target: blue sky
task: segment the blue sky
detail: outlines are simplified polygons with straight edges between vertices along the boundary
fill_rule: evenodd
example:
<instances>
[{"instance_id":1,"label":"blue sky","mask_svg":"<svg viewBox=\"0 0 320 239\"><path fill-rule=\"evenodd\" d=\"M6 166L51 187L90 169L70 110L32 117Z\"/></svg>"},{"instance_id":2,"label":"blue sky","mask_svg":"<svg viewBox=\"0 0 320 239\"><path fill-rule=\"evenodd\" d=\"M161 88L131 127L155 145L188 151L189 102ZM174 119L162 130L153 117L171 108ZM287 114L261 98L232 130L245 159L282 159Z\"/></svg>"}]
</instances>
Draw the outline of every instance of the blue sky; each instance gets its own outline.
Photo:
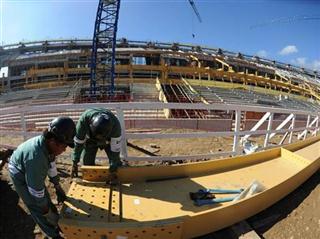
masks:
<instances>
[{"instance_id":1,"label":"blue sky","mask_svg":"<svg viewBox=\"0 0 320 239\"><path fill-rule=\"evenodd\" d=\"M220 48L252 55L259 55L263 57L310 68L320 70L320 0L194 0L202 19L202 23L198 22L197 18L187 0L121 0L118 38L125 37L130 40L139 40L165 42L173 42L188 43ZM92 38L98 0L0 0L0 43L4 45L24 41L32 41L50 39L85 38Z\"/></svg>"}]
</instances>

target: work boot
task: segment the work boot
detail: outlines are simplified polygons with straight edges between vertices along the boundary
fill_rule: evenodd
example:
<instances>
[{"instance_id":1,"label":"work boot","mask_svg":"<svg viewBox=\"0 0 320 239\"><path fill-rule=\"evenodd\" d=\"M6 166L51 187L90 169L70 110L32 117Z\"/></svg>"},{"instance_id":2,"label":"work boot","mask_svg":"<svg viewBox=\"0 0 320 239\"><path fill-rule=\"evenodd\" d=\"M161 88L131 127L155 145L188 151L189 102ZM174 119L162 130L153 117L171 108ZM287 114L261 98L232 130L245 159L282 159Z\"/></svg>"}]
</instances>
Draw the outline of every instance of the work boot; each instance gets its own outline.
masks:
<instances>
[{"instance_id":1,"label":"work boot","mask_svg":"<svg viewBox=\"0 0 320 239\"><path fill-rule=\"evenodd\" d=\"M51 238L54 239L64 239L63 235L62 237L60 233L59 234L59 229L57 229L58 233L58 235L54 237Z\"/></svg>"},{"instance_id":2,"label":"work boot","mask_svg":"<svg viewBox=\"0 0 320 239\"><path fill-rule=\"evenodd\" d=\"M59 235L58 236L51 238L54 239L63 239L65 238Z\"/></svg>"},{"instance_id":3,"label":"work boot","mask_svg":"<svg viewBox=\"0 0 320 239\"><path fill-rule=\"evenodd\" d=\"M110 172L110 173L107 180L107 184L114 185L116 185L118 182L118 178L116 172Z\"/></svg>"}]
</instances>

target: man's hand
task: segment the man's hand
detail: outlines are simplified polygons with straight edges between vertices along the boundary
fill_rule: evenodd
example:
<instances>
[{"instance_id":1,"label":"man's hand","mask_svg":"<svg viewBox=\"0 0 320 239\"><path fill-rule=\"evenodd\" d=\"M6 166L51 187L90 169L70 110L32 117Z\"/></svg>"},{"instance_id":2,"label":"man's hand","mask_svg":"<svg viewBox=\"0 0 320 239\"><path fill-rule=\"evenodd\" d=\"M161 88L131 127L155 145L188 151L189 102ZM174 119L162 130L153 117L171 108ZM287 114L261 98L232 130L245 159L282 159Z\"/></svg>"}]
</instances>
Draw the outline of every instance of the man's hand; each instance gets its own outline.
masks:
<instances>
[{"instance_id":1,"label":"man's hand","mask_svg":"<svg viewBox=\"0 0 320 239\"><path fill-rule=\"evenodd\" d=\"M71 172L71 176L72 178L77 177L78 177L78 164L74 162L73 161L72 171Z\"/></svg>"},{"instance_id":2,"label":"man's hand","mask_svg":"<svg viewBox=\"0 0 320 239\"><path fill-rule=\"evenodd\" d=\"M63 203L67 198L67 197L64 191L60 185L61 184L57 184L56 186L55 184L55 188L57 197L58 204L61 203Z\"/></svg>"}]
</instances>

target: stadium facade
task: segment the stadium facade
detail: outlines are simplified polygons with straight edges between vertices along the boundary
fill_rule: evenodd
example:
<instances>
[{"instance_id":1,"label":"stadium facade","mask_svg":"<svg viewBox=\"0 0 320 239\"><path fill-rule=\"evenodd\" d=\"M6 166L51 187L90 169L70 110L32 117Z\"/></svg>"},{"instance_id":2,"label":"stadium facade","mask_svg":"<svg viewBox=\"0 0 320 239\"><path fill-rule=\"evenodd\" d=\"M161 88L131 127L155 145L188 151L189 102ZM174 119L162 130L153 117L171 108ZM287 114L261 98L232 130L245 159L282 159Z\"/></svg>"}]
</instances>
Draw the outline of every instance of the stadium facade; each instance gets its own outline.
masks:
<instances>
[{"instance_id":1,"label":"stadium facade","mask_svg":"<svg viewBox=\"0 0 320 239\"><path fill-rule=\"evenodd\" d=\"M118 101L153 101L195 103L225 103L248 104L299 109L305 109L306 106L317 109L320 92L320 77L317 72L283 63L240 53L236 53L221 49L175 43L164 43L121 40L117 41L116 56L116 78L115 82L116 90L116 96L111 99L107 97L96 97L99 102ZM88 93L90 84L91 40L51 40L7 45L0 48L0 65L8 69L8 73L1 76L1 102L9 104L20 100L30 100L35 101L52 97L67 102L79 103L89 101ZM51 91L51 93L39 95L39 90ZM37 90L38 95L31 91ZM97 84L103 85L103 81Z\"/></svg>"}]
</instances>

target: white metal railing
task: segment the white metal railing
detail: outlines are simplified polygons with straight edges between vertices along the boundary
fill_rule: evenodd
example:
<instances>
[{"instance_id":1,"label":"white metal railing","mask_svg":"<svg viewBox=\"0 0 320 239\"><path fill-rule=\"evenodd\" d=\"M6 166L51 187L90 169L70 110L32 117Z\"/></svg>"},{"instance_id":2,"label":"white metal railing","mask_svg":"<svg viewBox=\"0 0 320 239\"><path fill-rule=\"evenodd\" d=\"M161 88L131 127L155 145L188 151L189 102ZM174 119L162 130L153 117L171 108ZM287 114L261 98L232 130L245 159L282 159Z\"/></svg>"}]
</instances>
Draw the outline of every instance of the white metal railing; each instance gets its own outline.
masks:
<instances>
[{"instance_id":1,"label":"white metal railing","mask_svg":"<svg viewBox=\"0 0 320 239\"><path fill-rule=\"evenodd\" d=\"M162 160L188 160L209 158L221 156L232 156L242 154L241 148L240 144L251 136L262 135L265 137L263 148L270 148L269 141L275 134L285 134L279 144L284 143L286 137L289 135L289 143L291 142L293 133L297 133L298 139L304 139L308 136L315 135L319 132L319 118L320 112L313 112L253 106L245 106L222 104L207 104L161 103L154 102L150 103L112 103L68 104L18 107L0 108L0 135L19 135L27 138L39 134L39 132L29 132L27 129L27 117L31 117L34 123L36 117L41 118L41 114L56 113L56 117L63 114L74 118L79 116L85 109L96 107L103 107L114 111L119 119L122 127L122 132L123 138L121 152L122 157L127 160L139 161ZM204 110L209 111L220 110L234 113L233 125L230 129L225 131L203 132L179 133L129 133L126 128L126 116L125 112L129 110L140 110L138 111L158 110L162 111L165 109ZM128 156L127 143L127 139L155 139L178 138L204 138L207 137L234 137L232 151L217 152L206 154L191 155L171 156L158 156L138 157ZM241 122L246 119L241 119L242 112L256 112L265 113L250 130L241 130ZM12 122L19 122L19 130L11 130L7 118ZM276 114L282 115L284 119L279 121L274 118ZM305 119L297 124L297 117ZM264 124L266 129L258 129ZM187 119L190 120L201 120L206 121L205 119ZM49 124L49 118L45 118ZM170 119L161 119L165 121ZM6 122L5 127L3 122Z\"/></svg>"}]
</instances>

